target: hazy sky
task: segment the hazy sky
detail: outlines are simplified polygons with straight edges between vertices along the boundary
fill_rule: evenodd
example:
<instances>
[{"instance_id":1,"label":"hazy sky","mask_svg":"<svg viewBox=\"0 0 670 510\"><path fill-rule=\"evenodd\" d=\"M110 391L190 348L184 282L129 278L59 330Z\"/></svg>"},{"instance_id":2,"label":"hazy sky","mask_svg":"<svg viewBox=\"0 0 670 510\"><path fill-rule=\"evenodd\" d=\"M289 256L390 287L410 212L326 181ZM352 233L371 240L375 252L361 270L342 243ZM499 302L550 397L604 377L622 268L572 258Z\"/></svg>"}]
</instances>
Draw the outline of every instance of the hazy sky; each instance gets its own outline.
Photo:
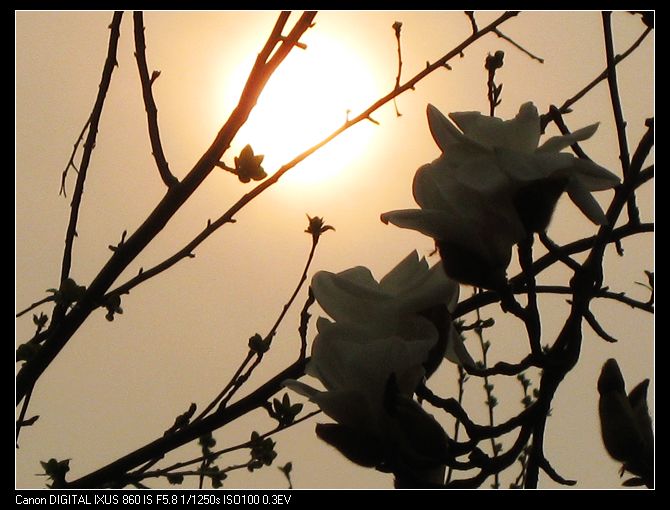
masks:
<instances>
[{"instance_id":1,"label":"hazy sky","mask_svg":"<svg viewBox=\"0 0 670 510\"><path fill-rule=\"evenodd\" d=\"M601 16L597 12L523 13L501 26L502 30L546 62L539 64L492 34L451 62L452 70L439 70L398 99L399 119L390 103L374 115L380 126L367 122L352 129L340 143L306 161L238 214L236 224L226 225L196 250L196 259L187 259L123 297L124 314L108 323L103 310L95 312L39 380L28 413L41 415L35 426L23 430L16 463L18 488L43 487L39 460L69 458L73 478L99 467L161 435L192 401L204 406L217 393L244 356L249 336L267 333L298 280L310 246L305 214L322 216L338 229L323 236L312 269L338 270L365 264L380 278L414 248L427 257L433 247L429 238L380 223L380 212L414 206L410 187L415 169L438 156L424 117L427 102L445 111L487 110L485 55L503 49L506 63L496 76L504 86L498 115L512 118L521 103L534 100L541 113L575 94L604 68ZM106 51L111 12L17 12L16 21L16 311L45 296L46 289L57 286L70 201L58 196L61 174L95 98ZM270 173L344 121L348 108L354 115L393 88L397 65L393 21L402 21L403 78L410 77L470 35L470 24L462 12L322 12L304 39L308 51L296 50L271 81L254 114L224 158L228 165L246 143L265 156L264 167ZM164 149L172 171L181 179L206 149L234 106L245 75L276 19L273 12L150 12L145 15L148 67L162 72L154 87ZM132 14L125 14L114 72L87 181L75 247L72 275L79 284L88 284L111 254L107 245L117 244L124 229L132 233L165 193L152 159L133 49ZM547 428L545 453L561 475L578 480L581 488L619 486L618 465L607 456L598 433L596 381L604 359L616 356L629 386L653 375L653 319L617 303L597 302L593 309L607 331L620 340L616 345L603 342L586 325L582 356L557 393ZM295 487L391 487L392 477L354 466L315 437L313 420L277 435L278 466L292 460ZM251 188L224 171L215 171L173 220L116 284L171 255ZM653 115L653 41L651 37L618 70L631 148L641 137L644 119ZM578 103L566 120L572 130L599 121L599 132L582 146L597 163L620 172L608 89L604 82ZM644 235L624 241L625 258L608 249L605 267L609 288L646 299L644 269L653 269L653 236ZM305 299L303 293L280 329L275 345L249 386L254 388L298 355L297 313ZM527 342L518 324L490 306L482 311L499 322L489 333L492 360L519 360ZM549 233L561 243L596 231L566 198L561 200ZM267 431L273 423L261 411L214 435L221 447L247 440L251 430ZM227 487L286 487L282 474L273 466L254 473L236 472L226 481ZM568 312L563 296L541 300L545 342L552 341ZM645 28L638 17L615 13L616 51L622 52ZM496 394L505 404L496 412L501 421L515 412L522 395L518 383L495 378ZM465 400L473 418L484 420L484 394L478 381L469 380ZM445 397L454 394L456 369L446 363L431 386ZM653 220L653 185L647 183L637 199L644 221ZM17 345L30 337L34 329L30 313L16 322ZM541 283L565 283L565 274L558 270L543 273ZM499 13L476 14L481 27ZM198 453L188 446L167 460ZM475 358L480 356L474 337L466 343ZM541 474L541 487L555 485ZM75 175L70 174L67 190L72 191ZM229 462L245 461L247 451ZM599 195L605 205L612 192Z\"/></svg>"}]
</instances>

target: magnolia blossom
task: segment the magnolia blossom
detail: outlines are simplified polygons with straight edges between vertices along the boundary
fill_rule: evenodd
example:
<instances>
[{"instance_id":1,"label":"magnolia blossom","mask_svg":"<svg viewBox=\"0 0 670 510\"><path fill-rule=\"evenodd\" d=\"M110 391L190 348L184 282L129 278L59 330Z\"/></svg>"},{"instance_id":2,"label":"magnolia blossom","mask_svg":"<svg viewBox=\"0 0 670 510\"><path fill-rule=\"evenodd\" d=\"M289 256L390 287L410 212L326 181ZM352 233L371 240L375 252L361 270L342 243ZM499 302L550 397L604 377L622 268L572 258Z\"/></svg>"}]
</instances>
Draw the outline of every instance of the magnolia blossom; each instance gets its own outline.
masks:
<instances>
[{"instance_id":1,"label":"magnolia blossom","mask_svg":"<svg viewBox=\"0 0 670 510\"><path fill-rule=\"evenodd\" d=\"M382 221L416 230L434 238L438 243L447 273L461 282L494 288L505 282L505 270L510 261L512 246L533 232L542 231L547 227L557 201L564 190L592 223L601 224L607 222L604 213L590 192L612 188L619 183L618 177L594 163L561 151L576 142L591 138L599 125L593 124L568 135L552 137L539 147L540 121L537 110L532 103L524 103L515 118L507 121L473 112L460 112L449 114L455 125L430 104L427 111L430 130L442 153L438 159L419 168L415 175L413 186L414 197L421 209L399 210L382 214Z\"/></svg>"},{"instance_id":2,"label":"magnolia blossom","mask_svg":"<svg viewBox=\"0 0 670 510\"><path fill-rule=\"evenodd\" d=\"M385 452L384 457L390 452L413 464L427 463L442 448L446 448L446 436L437 422L412 400L413 393L425 375L425 365L440 340L440 330L421 312L439 304L454 307L458 299L458 284L448 279L439 266L429 268L427 262L413 252L377 283L367 268L358 267L339 273L319 272L313 277L312 288L319 303L335 322L320 317L317 322L318 334L313 343L311 357L305 373L321 381L325 392L299 381L285 381L286 386L308 397L341 426L367 439L366 444L374 443ZM472 363L457 333L446 329L450 345L449 356L461 362ZM436 438L428 447L426 438Z\"/></svg>"}]
</instances>

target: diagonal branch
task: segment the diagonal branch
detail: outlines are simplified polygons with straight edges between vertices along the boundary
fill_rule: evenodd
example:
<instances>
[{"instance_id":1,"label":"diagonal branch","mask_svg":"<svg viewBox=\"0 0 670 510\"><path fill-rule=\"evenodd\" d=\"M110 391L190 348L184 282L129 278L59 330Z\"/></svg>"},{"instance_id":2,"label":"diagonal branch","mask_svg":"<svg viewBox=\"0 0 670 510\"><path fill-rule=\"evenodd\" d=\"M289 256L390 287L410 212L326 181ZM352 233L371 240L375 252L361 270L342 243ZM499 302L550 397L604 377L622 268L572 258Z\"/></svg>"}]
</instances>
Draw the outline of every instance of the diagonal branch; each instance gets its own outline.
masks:
<instances>
[{"instance_id":1,"label":"diagonal branch","mask_svg":"<svg viewBox=\"0 0 670 510\"><path fill-rule=\"evenodd\" d=\"M563 114L568 113L572 110L570 108L602 81L607 78L608 69L607 68L600 73L600 74L573 96L564 102L558 109ZM625 59L635 51L651 32L652 28L647 28L631 45L626 51L614 58L614 65L617 65ZM544 130L550 119L549 114L545 114L541 116L541 129Z\"/></svg>"},{"instance_id":2,"label":"diagonal branch","mask_svg":"<svg viewBox=\"0 0 670 510\"><path fill-rule=\"evenodd\" d=\"M143 98L147 115L148 128L152 151L161 178L168 188L178 183L177 178L171 173L162 148L158 124L157 109L152 92L152 85L158 75L154 71L154 75L150 78L146 59L146 44L144 35L143 12L133 12L134 28L135 52L142 89Z\"/></svg>"},{"instance_id":3,"label":"diagonal branch","mask_svg":"<svg viewBox=\"0 0 670 510\"><path fill-rule=\"evenodd\" d=\"M114 253L89 286L84 295L70 313L49 330L49 337L36 357L23 365L16 378L16 400L20 401L91 313L98 306L104 294L123 271L166 225L211 172L229 146L238 131L246 121L271 75L296 44L298 39L312 24L315 13L303 13L288 37L282 39L281 32L290 14L283 11L279 16L272 33L258 57L245 86L238 104L209 147L179 185L172 186L143 223ZM274 50L272 58L267 60ZM95 132L92 123L91 132Z\"/></svg>"},{"instance_id":4,"label":"diagonal branch","mask_svg":"<svg viewBox=\"0 0 670 510\"><path fill-rule=\"evenodd\" d=\"M110 35L107 54L95 103L88 121L88 131L71 203L71 210L65 240L65 247L62 262L60 281L64 281L70 274L72 259L72 253L79 212L83 196L84 186L92 153L96 143L98 128L104 104L114 68L117 64L116 56L120 34L120 25L123 13L116 11L113 16L110 26Z\"/></svg>"}]
</instances>

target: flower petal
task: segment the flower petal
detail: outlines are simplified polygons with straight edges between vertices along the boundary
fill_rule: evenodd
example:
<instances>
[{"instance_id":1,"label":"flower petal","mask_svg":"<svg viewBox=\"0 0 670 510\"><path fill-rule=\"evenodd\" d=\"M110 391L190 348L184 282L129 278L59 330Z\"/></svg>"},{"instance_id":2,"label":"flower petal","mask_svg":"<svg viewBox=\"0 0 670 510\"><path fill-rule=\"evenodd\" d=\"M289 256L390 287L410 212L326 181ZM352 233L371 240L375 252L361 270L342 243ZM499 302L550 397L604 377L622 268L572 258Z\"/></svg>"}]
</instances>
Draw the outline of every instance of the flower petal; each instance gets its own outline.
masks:
<instances>
[{"instance_id":1,"label":"flower petal","mask_svg":"<svg viewBox=\"0 0 670 510\"><path fill-rule=\"evenodd\" d=\"M458 333L452 324L450 327L448 342L444 357L456 364L467 367L475 367L475 363L473 359L470 355L465 346L461 334Z\"/></svg>"},{"instance_id":2,"label":"flower petal","mask_svg":"<svg viewBox=\"0 0 670 510\"><path fill-rule=\"evenodd\" d=\"M429 128L434 140L438 146L443 152L447 151L450 147L458 143L467 143L467 139L463 135L434 105L428 104L427 109L427 113Z\"/></svg>"},{"instance_id":3,"label":"flower petal","mask_svg":"<svg viewBox=\"0 0 670 510\"><path fill-rule=\"evenodd\" d=\"M532 102L522 105L516 117L512 120L504 121L496 117L485 116L478 112L453 112L450 116L467 137L485 147L492 148L505 148L531 154L537 147L540 136L540 126L538 112Z\"/></svg>"},{"instance_id":4,"label":"flower petal","mask_svg":"<svg viewBox=\"0 0 670 510\"><path fill-rule=\"evenodd\" d=\"M388 334L393 326L393 321L388 319L394 315L392 297L381 289L367 268L359 266L336 274L322 270L313 276L311 287L318 302L325 312L337 322L344 322L356 324L373 329L379 327L381 336Z\"/></svg>"},{"instance_id":5,"label":"flower petal","mask_svg":"<svg viewBox=\"0 0 670 510\"><path fill-rule=\"evenodd\" d=\"M539 152L559 152L577 142L589 139L596 131L600 123L596 123L585 127L566 135L560 135L552 137L545 141L537 150Z\"/></svg>"},{"instance_id":6,"label":"flower petal","mask_svg":"<svg viewBox=\"0 0 670 510\"><path fill-rule=\"evenodd\" d=\"M419 312L435 305L439 303L443 303L449 306L458 301L459 286L457 282L447 277L441 264L438 263L424 273L423 278L417 281L415 286L402 294L399 304L399 310L407 312Z\"/></svg>"},{"instance_id":7,"label":"flower petal","mask_svg":"<svg viewBox=\"0 0 670 510\"><path fill-rule=\"evenodd\" d=\"M386 224L391 223L401 228L410 229L415 230L434 239L441 239L450 229L453 221L445 211L434 209L406 209L387 212L381 215L382 222Z\"/></svg>"},{"instance_id":8,"label":"flower petal","mask_svg":"<svg viewBox=\"0 0 670 510\"><path fill-rule=\"evenodd\" d=\"M571 199L588 219L594 223L594 224L601 225L607 224L607 219L601 207L589 191L577 184L569 183L567 190Z\"/></svg>"},{"instance_id":9,"label":"flower petal","mask_svg":"<svg viewBox=\"0 0 670 510\"><path fill-rule=\"evenodd\" d=\"M418 252L414 250L398 264L385 276L380 280L379 285L382 290L390 295L398 295L417 285L416 282L422 279L428 271L428 265L424 258L419 259Z\"/></svg>"},{"instance_id":10,"label":"flower petal","mask_svg":"<svg viewBox=\"0 0 670 510\"><path fill-rule=\"evenodd\" d=\"M599 191L613 188L619 184L620 180L618 176L606 169L589 160L575 158L573 165L574 170L572 174L573 178L577 179L582 187L590 191Z\"/></svg>"}]
</instances>

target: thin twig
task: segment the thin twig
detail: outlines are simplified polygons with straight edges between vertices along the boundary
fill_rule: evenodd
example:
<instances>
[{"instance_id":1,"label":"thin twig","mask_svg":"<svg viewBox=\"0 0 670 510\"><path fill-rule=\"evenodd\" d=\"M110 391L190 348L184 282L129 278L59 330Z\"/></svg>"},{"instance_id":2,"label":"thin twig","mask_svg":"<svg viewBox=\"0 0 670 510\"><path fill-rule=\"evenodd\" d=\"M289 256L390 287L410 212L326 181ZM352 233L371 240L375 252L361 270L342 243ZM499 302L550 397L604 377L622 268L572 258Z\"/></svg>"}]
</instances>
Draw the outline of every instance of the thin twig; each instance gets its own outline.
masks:
<instances>
[{"instance_id":1,"label":"thin twig","mask_svg":"<svg viewBox=\"0 0 670 510\"><path fill-rule=\"evenodd\" d=\"M610 93L610 97L617 131L617 137L619 148L619 158L621 163L624 179L630 178L630 159L626 131L626 124L621 103L621 99L618 87L615 61L614 46L611 22L611 12L607 11L602 13L604 35L607 65L607 79ZM627 205L629 221L634 222L639 222L639 211L637 207L634 192L628 198Z\"/></svg>"},{"instance_id":2,"label":"thin twig","mask_svg":"<svg viewBox=\"0 0 670 510\"><path fill-rule=\"evenodd\" d=\"M458 405L462 407L463 398L464 394L464 386L466 381L468 377L467 374L461 365L458 365L458 372L459 376L458 381L458 397L457 401ZM455 442L458 442L460 430L461 423L460 419L456 418L454 428L454 436L453 438ZM454 470L451 466L449 466L446 479L446 483L450 482L452 478ZM472 18L474 23L474 15ZM473 26L476 27L476 24Z\"/></svg>"},{"instance_id":3,"label":"thin twig","mask_svg":"<svg viewBox=\"0 0 670 510\"><path fill-rule=\"evenodd\" d=\"M256 354L252 351L249 351L245 358L233 375L229 381L220 392L205 408L197 417L193 419L194 422L202 419L209 414L210 411L215 408L220 401L224 398L226 394L234 385L247 365Z\"/></svg>"},{"instance_id":4,"label":"thin twig","mask_svg":"<svg viewBox=\"0 0 670 510\"><path fill-rule=\"evenodd\" d=\"M561 247L552 241L548 236L546 232L540 232L539 235L540 240L549 253L555 254L556 258L564 264L574 272L579 270L581 266L580 264L569 257L564 251L563 247Z\"/></svg>"},{"instance_id":5,"label":"thin twig","mask_svg":"<svg viewBox=\"0 0 670 510\"><path fill-rule=\"evenodd\" d=\"M541 356L541 324L537 301L537 296L535 275L532 273L533 257L532 253L533 237L531 234L528 238L519 243L518 250L522 274L525 278L525 286L527 297L527 304L525 308L526 313L524 321L532 353L537 356Z\"/></svg>"},{"instance_id":6,"label":"thin twig","mask_svg":"<svg viewBox=\"0 0 670 510\"><path fill-rule=\"evenodd\" d=\"M474 13L474 11L464 11L470 22L472 30L472 33L475 34L478 32L478 29Z\"/></svg>"},{"instance_id":7,"label":"thin twig","mask_svg":"<svg viewBox=\"0 0 670 510\"><path fill-rule=\"evenodd\" d=\"M590 310L586 310L583 315L585 320L591 327L596 334L606 341L610 343L616 343L617 339L608 334L602 327L597 320L593 314Z\"/></svg>"},{"instance_id":8,"label":"thin twig","mask_svg":"<svg viewBox=\"0 0 670 510\"><path fill-rule=\"evenodd\" d=\"M251 393L231 405L212 414L197 422L190 423L185 427L166 437L161 437L99 469L67 484L67 488L91 488L98 487L109 481L116 480L123 477L125 473L147 462L194 440L207 433L222 427L253 410L263 406L266 401L283 388L283 382L287 379L295 379L303 375L305 366L308 360L301 360L293 363L271 378Z\"/></svg>"},{"instance_id":9,"label":"thin twig","mask_svg":"<svg viewBox=\"0 0 670 510\"><path fill-rule=\"evenodd\" d=\"M18 449L18 444L19 436L21 428L25 425L25 417L29 404L32 394L32 387L28 392L23 402L17 423L16 424L16 434L15 436L16 446Z\"/></svg>"},{"instance_id":10,"label":"thin twig","mask_svg":"<svg viewBox=\"0 0 670 510\"><path fill-rule=\"evenodd\" d=\"M73 168L78 174L79 170L73 162L80 145L84 139L84 136L87 130L90 125L91 118L89 117L83 127L73 147L70 157L66 166L62 173L61 178L61 185L59 195L61 194L65 197L67 197L65 186L68 173L70 168Z\"/></svg>"},{"instance_id":11,"label":"thin twig","mask_svg":"<svg viewBox=\"0 0 670 510\"><path fill-rule=\"evenodd\" d=\"M537 61L540 63L544 63L544 59L537 56L532 53L524 48L524 47L517 43L511 38L502 33L499 29L494 29L493 32L500 38L505 40L521 51L532 59Z\"/></svg>"},{"instance_id":12,"label":"thin twig","mask_svg":"<svg viewBox=\"0 0 670 510\"><path fill-rule=\"evenodd\" d=\"M318 235L312 235L312 245L302 273L298 282L292 294L287 302L283 307L278 317L268 333L263 340L263 342L269 350L277 330L294 301L307 278L307 275L313 259L320 236ZM263 353L259 352L256 358L246 371L238 376L226 395L222 397L219 404L219 409L224 408L234 395L251 376L255 369L261 362L263 357ZM301 351L299 359L304 358L303 348L301 344Z\"/></svg>"},{"instance_id":13,"label":"thin twig","mask_svg":"<svg viewBox=\"0 0 670 510\"><path fill-rule=\"evenodd\" d=\"M489 376L485 375L483 378L484 386L487 398L485 403L487 407L488 411L489 426L494 427L494 408L497 404L497 400L493 394L493 386L489 380ZM490 342L485 342L481 328L475 328L475 332L478 338L482 352L482 357L481 368L485 370L487 367L487 353L490 346ZM495 437L491 437L490 440L493 458L498 456L498 445L495 440ZM500 488L499 472L494 472L494 479L493 488ZM481 323L480 309L478 308L476 312L477 323ZM480 293L482 289L476 289L475 292Z\"/></svg>"},{"instance_id":14,"label":"thin twig","mask_svg":"<svg viewBox=\"0 0 670 510\"><path fill-rule=\"evenodd\" d=\"M572 486L576 485L577 481L567 479L558 474L548 461L544 455L540 461L540 466L543 471L554 481L558 483L563 485Z\"/></svg>"},{"instance_id":15,"label":"thin twig","mask_svg":"<svg viewBox=\"0 0 670 510\"><path fill-rule=\"evenodd\" d=\"M549 115L552 121L555 123L562 135L567 135L571 133L566 124L559 109L555 105L551 105L549 109ZM574 142L571 146L572 149L579 158L587 160L592 160L586 154L578 143L579 142Z\"/></svg>"},{"instance_id":16,"label":"thin twig","mask_svg":"<svg viewBox=\"0 0 670 510\"><path fill-rule=\"evenodd\" d=\"M117 51L120 34L120 25L123 13L117 11L113 15L112 21L109 27L110 33L107 54L95 103L88 122L89 126L71 203L71 210L65 240L65 247L62 262L60 280L61 282L69 277L71 266L72 252L79 212L83 196L84 186L91 157L96 141L100 121L104 104L114 68L117 66Z\"/></svg>"},{"instance_id":17,"label":"thin twig","mask_svg":"<svg viewBox=\"0 0 670 510\"><path fill-rule=\"evenodd\" d=\"M400 85L402 66L401 39L401 31L402 23L397 21L393 25L394 32L397 44L398 67L395 82L395 89L399 88ZM402 115L399 111L397 105L396 97L394 97L393 102L397 118Z\"/></svg>"},{"instance_id":18,"label":"thin twig","mask_svg":"<svg viewBox=\"0 0 670 510\"><path fill-rule=\"evenodd\" d=\"M17 313L15 317L18 318L39 306L48 302L54 301L54 296L52 295L53 296L48 296L34 303L33 303L25 309Z\"/></svg>"},{"instance_id":19,"label":"thin twig","mask_svg":"<svg viewBox=\"0 0 670 510\"><path fill-rule=\"evenodd\" d=\"M558 109L563 114L571 112L571 107L602 81L606 79L608 74L607 68L600 73L600 74L573 96L564 102ZM647 28L629 48L623 53L614 57L614 65L617 65L634 52L649 34L652 30L651 28ZM544 130L549 121L549 113L541 115L541 129Z\"/></svg>"},{"instance_id":20,"label":"thin twig","mask_svg":"<svg viewBox=\"0 0 670 510\"><path fill-rule=\"evenodd\" d=\"M144 34L143 12L139 11L133 13L134 26L135 48L135 55L137 62L145 108L147 114L148 130L153 154L159 174L165 185L169 188L178 183L177 179L171 172L162 147L158 124L158 112L156 104L153 97L152 86L157 76L154 71L154 76L150 78L148 71L146 56L146 44Z\"/></svg>"}]
</instances>

